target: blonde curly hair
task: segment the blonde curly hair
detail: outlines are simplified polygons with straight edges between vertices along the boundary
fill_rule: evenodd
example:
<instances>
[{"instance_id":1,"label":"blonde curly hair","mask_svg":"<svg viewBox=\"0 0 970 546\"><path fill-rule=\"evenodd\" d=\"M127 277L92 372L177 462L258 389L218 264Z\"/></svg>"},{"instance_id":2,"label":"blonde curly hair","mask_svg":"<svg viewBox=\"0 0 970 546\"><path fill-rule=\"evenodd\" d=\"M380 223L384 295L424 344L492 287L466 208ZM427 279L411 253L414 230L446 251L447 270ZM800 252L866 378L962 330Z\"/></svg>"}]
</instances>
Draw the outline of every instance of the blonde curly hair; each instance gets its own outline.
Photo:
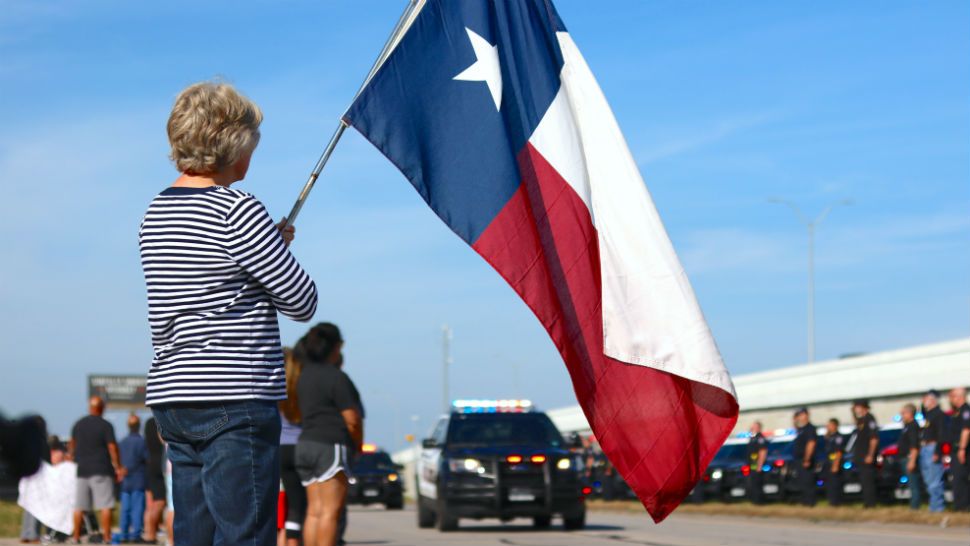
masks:
<instances>
[{"instance_id":1,"label":"blonde curly hair","mask_svg":"<svg viewBox=\"0 0 970 546\"><path fill-rule=\"evenodd\" d=\"M201 82L189 86L179 93L168 120L167 129L171 149L170 158L181 173L208 174L216 173L233 164L244 154L254 150L259 140L259 127L262 121L262 113L258 106L240 93L231 85L220 82Z\"/></svg>"}]
</instances>

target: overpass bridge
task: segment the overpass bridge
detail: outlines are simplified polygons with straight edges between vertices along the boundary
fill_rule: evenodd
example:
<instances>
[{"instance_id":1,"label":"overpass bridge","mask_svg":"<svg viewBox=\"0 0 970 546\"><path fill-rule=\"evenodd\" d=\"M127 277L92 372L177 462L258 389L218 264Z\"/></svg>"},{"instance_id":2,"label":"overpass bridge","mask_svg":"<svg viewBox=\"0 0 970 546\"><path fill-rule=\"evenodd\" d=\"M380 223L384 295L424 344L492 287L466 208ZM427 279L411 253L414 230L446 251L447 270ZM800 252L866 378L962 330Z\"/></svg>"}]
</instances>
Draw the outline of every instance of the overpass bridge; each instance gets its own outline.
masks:
<instances>
[{"instance_id":1,"label":"overpass bridge","mask_svg":"<svg viewBox=\"0 0 970 546\"><path fill-rule=\"evenodd\" d=\"M922 394L935 388L945 395L946 390L956 386L970 386L970 338L817 362L733 376L740 406L740 416L735 432L746 431L752 421L760 419L768 430L791 427L792 412L799 407L809 407L814 423L820 424L834 416L844 423L853 423L850 405L853 399L866 398L870 400L872 413L881 424L893 421L904 403L914 403L918 408ZM575 405L546 412L563 432L589 433L589 426L579 406Z\"/></svg>"}]
</instances>

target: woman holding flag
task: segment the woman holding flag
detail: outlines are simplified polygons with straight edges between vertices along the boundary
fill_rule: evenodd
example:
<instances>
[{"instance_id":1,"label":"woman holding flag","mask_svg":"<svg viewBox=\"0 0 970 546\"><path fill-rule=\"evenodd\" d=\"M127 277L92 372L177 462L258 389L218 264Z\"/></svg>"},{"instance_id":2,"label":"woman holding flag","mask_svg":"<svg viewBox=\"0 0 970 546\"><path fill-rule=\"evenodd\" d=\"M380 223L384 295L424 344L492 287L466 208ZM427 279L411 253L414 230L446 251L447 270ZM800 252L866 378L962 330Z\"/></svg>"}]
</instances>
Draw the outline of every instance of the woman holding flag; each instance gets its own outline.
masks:
<instances>
[{"instance_id":1,"label":"woman holding flag","mask_svg":"<svg viewBox=\"0 0 970 546\"><path fill-rule=\"evenodd\" d=\"M250 194L230 187L245 177L260 136L261 110L227 83L203 82L187 87L178 95L167 124L172 159L181 175L150 203L138 234L146 283L154 356L147 382L146 403L151 407L169 451L172 467L173 499L178 508L174 523L175 543L184 546L220 544L275 544L277 496L280 476L279 443L281 426L276 402L287 397L277 311L299 322L311 319L318 301L315 285L287 248L294 234L275 225L262 204Z\"/></svg>"}]
</instances>

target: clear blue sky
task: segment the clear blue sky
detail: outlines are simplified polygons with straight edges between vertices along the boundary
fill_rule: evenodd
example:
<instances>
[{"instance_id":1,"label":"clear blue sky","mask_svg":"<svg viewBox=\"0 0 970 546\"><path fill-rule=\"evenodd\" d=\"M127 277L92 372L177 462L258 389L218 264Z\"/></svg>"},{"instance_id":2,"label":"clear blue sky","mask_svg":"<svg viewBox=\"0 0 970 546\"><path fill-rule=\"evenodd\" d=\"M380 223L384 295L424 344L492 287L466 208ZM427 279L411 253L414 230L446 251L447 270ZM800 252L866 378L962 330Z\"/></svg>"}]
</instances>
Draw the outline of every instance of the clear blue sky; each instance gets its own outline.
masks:
<instances>
[{"instance_id":1,"label":"clear blue sky","mask_svg":"<svg viewBox=\"0 0 970 546\"><path fill-rule=\"evenodd\" d=\"M792 199L812 216L830 202L851 197L857 204L835 210L818 232L818 357L882 350L970 335L970 6L967 2L669 2L560 0L557 7L607 94L690 277L731 371L736 375L804 361L806 233L787 208L766 203L770 196ZM264 108L263 139L243 189L256 193L278 217L287 212L313 163L405 3L401 1L263 2L42 2L0 1L0 249L0 345L3 349L0 408L10 414L39 410L62 434L84 410L87 373L145 373L151 353L135 232L147 202L177 176L166 158L165 120L175 94L193 81L220 76L235 84ZM440 408L440 325L454 327L454 397L530 397L546 409L574 401L564 366L541 327L503 281L432 214L404 178L357 134L348 132L300 219L294 251L318 281L321 297L317 320L334 320L345 330L347 367L366 399L370 439L395 448L417 414L424 430ZM296 341L305 326L283 321L284 343Z\"/></svg>"}]
</instances>

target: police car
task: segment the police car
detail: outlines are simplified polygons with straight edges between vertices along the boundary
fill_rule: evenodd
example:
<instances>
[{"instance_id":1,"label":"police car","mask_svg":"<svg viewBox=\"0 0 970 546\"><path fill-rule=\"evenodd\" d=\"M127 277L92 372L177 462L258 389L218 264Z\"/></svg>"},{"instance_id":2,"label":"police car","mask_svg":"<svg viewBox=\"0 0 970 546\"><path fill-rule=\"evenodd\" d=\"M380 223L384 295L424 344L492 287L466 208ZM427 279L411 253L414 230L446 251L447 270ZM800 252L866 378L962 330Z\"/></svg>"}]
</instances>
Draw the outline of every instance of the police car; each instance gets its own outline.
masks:
<instances>
[{"instance_id":1,"label":"police car","mask_svg":"<svg viewBox=\"0 0 970 546\"><path fill-rule=\"evenodd\" d=\"M766 501L781 500L786 496L793 441L795 437L793 429L778 429L772 432L767 432L764 437L768 440L766 458L760 469L752 465L757 462L746 458L750 433L741 433L736 437L744 440L729 440L726 444L740 445L742 449L738 453L742 459L733 458L729 464L722 464L722 486L726 500L741 500L750 498L749 486L752 472L761 472L762 498Z\"/></svg>"},{"instance_id":2,"label":"police car","mask_svg":"<svg viewBox=\"0 0 970 546\"><path fill-rule=\"evenodd\" d=\"M437 527L441 532L457 529L460 518L497 518L506 521L519 517L531 517L537 528L548 528L554 515L562 516L565 530L582 529L585 525L585 497L591 491L582 481L582 461L577 454L571 453L567 444L548 416L536 410L528 400L456 400L450 414L439 419L430 438L424 439L416 467L418 525L422 528Z\"/></svg>"},{"instance_id":3,"label":"police car","mask_svg":"<svg viewBox=\"0 0 970 546\"><path fill-rule=\"evenodd\" d=\"M892 423L879 428L878 434L879 440L879 447L875 463L877 468L876 480L877 498L884 502L894 502L896 495L895 491L898 486L898 477L892 475L883 471L885 452L886 448L897 443L901 433L902 427L899 423ZM862 488L858 466L854 460L854 447L856 440L856 432L853 427L846 443L846 450L842 463L843 494L847 501L861 498Z\"/></svg>"},{"instance_id":4,"label":"police car","mask_svg":"<svg viewBox=\"0 0 970 546\"><path fill-rule=\"evenodd\" d=\"M744 496L746 484L739 480L735 480L735 483L729 483L731 476L740 472L741 467L745 465L747 460L746 453L748 442L747 436L729 438L716 454L698 483L691 493L691 499L695 502L702 502L706 500L724 500L728 498L734 488L738 488L734 493Z\"/></svg>"},{"instance_id":5,"label":"police car","mask_svg":"<svg viewBox=\"0 0 970 546\"><path fill-rule=\"evenodd\" d=\"M391 510L402 509L404 504L402 486L399 474L400 467L393 463L389 455L372 444L364 444L360 456L353 462L351 476L348 481L348 491L347 500L349 504L361 504L365 505L381 503Z\"/></svg>"}]
</instances>

